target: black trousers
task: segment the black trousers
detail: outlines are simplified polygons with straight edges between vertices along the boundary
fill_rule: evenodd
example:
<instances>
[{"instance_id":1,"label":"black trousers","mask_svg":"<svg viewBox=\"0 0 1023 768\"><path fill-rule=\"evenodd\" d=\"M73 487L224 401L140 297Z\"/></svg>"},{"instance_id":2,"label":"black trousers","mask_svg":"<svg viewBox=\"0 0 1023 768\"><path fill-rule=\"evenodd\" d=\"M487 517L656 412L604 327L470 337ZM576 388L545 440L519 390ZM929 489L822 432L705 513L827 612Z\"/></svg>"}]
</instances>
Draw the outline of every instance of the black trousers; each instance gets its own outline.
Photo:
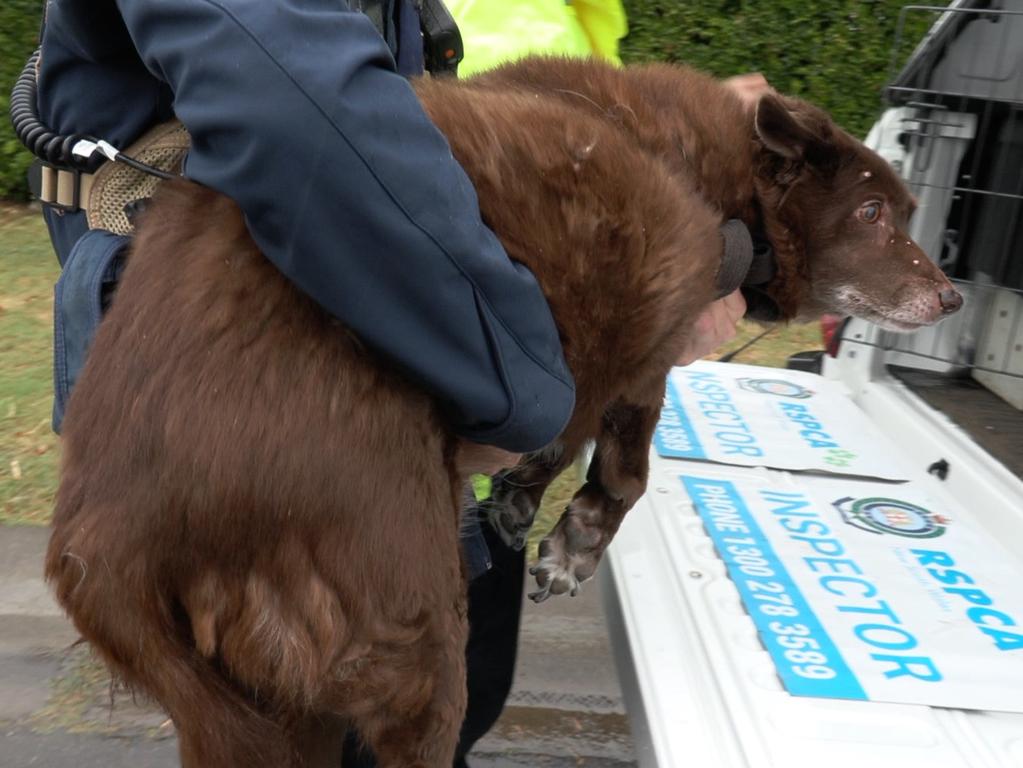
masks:
<instances>
[{"instance_id":1,"label":"black trousers","mask_svg":"<svg viewBox=\"0 0 1023 768\"><path fill-rule=\"evenodd\" d=\"M453 768L467 768L466 756L475 744L493 725L501 714L511 686L514 672L524 583L525 551L515 551L506 547L488 524L484 524L484 534L491 553L492 566L489 571L470 582L468 594L468 615L470 631L466 652L468 699L466 716L462 726ZM344 768L375 768L375 759L367 751L359 749L356 735L349 734L345 746L343 761Z\"/></svg>"}]
</instances>

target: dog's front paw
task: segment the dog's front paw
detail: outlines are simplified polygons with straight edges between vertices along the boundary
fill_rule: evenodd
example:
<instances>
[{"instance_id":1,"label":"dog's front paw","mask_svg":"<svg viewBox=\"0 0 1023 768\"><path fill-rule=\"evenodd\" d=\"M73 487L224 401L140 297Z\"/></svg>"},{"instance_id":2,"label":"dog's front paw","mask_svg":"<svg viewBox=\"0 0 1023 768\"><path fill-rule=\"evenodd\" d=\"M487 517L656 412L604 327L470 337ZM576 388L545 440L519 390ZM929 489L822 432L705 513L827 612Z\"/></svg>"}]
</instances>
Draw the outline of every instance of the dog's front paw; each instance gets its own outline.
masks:
<instances>
[{"instance_id":1,"label":"dog's front paw","mask_svg":"<svg viewBox=\"0 0 1023 768\"><path fill-rule=\"evenodd\" d=\"M491 523L505 545L518 551L524 549L537 509L532 486L522 484L515 471L501 472L493 478L491 497L485 503L484 508Z\"/></svg>"},{"instance_id":2,"label":"dog's front paw","mask_svg":"<svg viewBox=\"0 0 1023 768\"><path fill-rule=\"evenodd\" d=\"M550 534L541 541L539 548L540 560L528 570L535 578L540 589L528 595L537 604L554 595L569 593L572 597L578 593L581 583L592 577L605 547L602 532L599 527L587 524L575 514L570 506Z\"/></svg>"}]
</instances>

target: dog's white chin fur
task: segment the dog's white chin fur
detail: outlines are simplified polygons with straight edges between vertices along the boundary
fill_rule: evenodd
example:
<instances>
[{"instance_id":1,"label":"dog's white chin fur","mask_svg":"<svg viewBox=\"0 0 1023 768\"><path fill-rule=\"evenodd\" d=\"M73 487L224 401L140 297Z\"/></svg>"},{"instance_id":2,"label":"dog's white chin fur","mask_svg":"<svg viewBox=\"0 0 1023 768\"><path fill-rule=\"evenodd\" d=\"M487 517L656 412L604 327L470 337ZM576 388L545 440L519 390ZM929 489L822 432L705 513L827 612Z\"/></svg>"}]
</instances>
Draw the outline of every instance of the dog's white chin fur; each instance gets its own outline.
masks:
<instances>
[{"instance_id":1,"label":"dog's white chin fur","mask_svg":"<svg viewBox=\"0 0 1023 768\"><path fill-rule=\"evenodd\" d=\"M872 322L887 331L901 333L909 333L932 324L930 323L908 323L881 317L876 318L868 318Z\"/></svg>"},{"instance_id":2,"label":"dog's white chin fur","mask_svg":"<svg viewBox=\"0 0 1023 768\"><path fill-rule=\"evenodd\" d=\"M900 333L908 333L933 324L941 317L931 320L922 318L927 309L920 306L921 302L912 302L896 308L881 308L854 288L842 287L835 290L835 304L845 313L872 322L884 330Z\"/></svg>"}]
</instances>

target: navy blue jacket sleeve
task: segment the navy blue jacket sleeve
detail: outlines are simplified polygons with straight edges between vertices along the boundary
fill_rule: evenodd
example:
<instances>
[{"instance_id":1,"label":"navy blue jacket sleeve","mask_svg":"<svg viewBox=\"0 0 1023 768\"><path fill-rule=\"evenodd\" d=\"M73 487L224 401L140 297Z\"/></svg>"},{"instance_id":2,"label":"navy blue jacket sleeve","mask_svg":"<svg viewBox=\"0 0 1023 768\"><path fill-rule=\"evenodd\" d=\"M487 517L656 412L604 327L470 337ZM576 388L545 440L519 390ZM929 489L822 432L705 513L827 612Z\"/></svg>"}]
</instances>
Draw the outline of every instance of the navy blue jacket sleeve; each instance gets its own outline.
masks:
<instances>
[{"instance_id":1,"label":"navy blue jacket sleeve","mask_svg":"<svg viewBox=\"0 0 1023 768\"><path fill-rule=\"evenodd\" d=\"M460 435L515 451L535 450L553 439L565 425L574 403L574 390L550 311L530 271L510 261L492 232L482 223L474 190L443 138L425 116L408 82L396 73L390 52L367 18L331 0L117 0L126 28L146 67L174 92L174 111L194 138L185 174L236 199L260 248L302 289L441 400Z\"/></svg>"}]
</instances>

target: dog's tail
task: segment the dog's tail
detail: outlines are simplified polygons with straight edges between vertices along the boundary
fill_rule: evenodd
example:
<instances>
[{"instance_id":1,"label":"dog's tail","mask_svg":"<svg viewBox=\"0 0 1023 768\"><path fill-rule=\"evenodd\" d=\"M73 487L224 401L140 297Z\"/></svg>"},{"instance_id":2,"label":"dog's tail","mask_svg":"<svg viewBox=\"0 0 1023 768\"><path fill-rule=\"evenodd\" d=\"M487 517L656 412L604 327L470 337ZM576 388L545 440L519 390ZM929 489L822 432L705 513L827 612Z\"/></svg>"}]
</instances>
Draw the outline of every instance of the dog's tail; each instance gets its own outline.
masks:
<instances>
[{"instance_id":1,"label":"dog's tail","mask_svg":"<svg viewBox=\"0 0 1023 768\"><path fill-rule=\"evenodd\" d=\"M177 728L183 768L194 766L296 766L300 763L294 746L280 724L259 710L257 701L235 689L211 663L171 635L161 638L154 632L155 637L147 640L149 647L144 670L134 664L129 668L115 663L114 667L132 687L142 688L158 699L167 709Z\"/></svg>"},{"instance_id":2,"label":"dog's tail","mask_svg":"<svg viewBox=\"0 0 1023 768\"><path fill-rule=\"evenodd\" d=\"M194 643L185 606L168 604L145 562L137 565L139 572L126 579L122 573L115 583L107 578L109 569L103 557L98 557L59 527L54 532L47 555L46 576L55 589L57 599L71 617L83 637L98 651L116 678L136 692L152 698L164 707L177 728L182 767L215 766L226 768L257 765L290 766L299 764L292 741L259 700L259 694L234 684L214 660L204 657Z\"/></svg>"}]
</instances>

